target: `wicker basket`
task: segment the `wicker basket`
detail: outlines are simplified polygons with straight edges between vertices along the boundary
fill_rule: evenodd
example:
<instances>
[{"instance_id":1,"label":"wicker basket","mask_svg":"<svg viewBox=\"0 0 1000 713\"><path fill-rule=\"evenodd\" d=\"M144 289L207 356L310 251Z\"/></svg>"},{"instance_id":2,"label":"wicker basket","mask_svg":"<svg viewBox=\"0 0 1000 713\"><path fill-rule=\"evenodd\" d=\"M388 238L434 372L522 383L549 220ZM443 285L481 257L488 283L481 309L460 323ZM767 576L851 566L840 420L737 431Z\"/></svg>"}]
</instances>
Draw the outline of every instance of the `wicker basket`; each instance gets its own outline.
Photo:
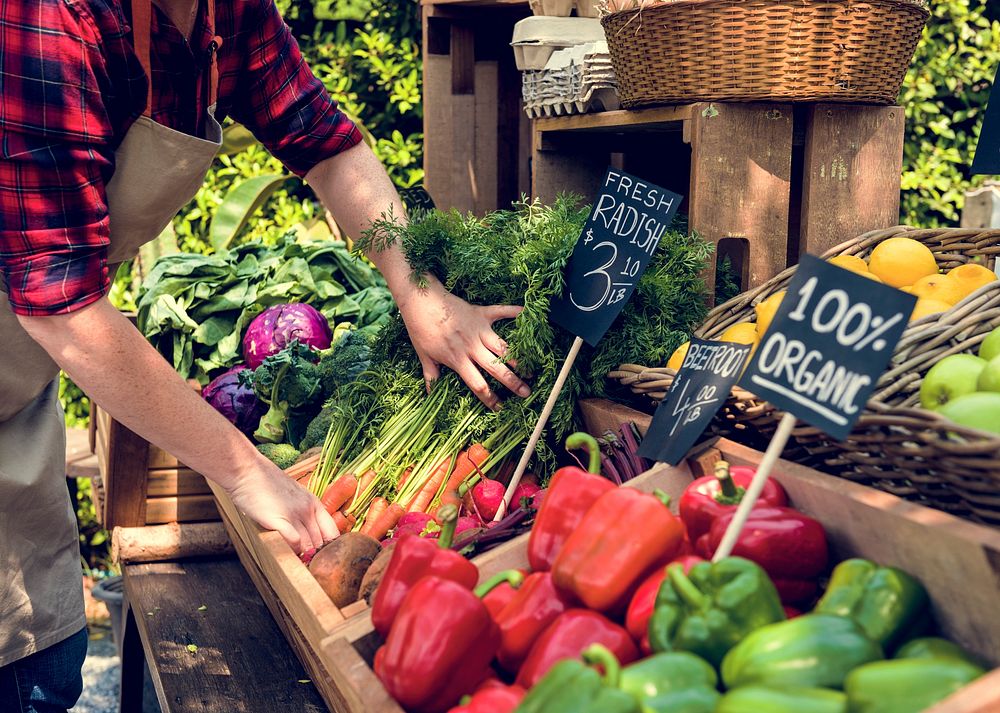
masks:
<instances>
[{"instance_id":1,"label":"wicker basket","mask_svg":"<svg viewBox=\"0 0 1000 713\"><path fill-rule=\"evenodd\" d=\"M672 0L637 9L611 13L602 19L623 106L629 109L658 104L700 101L822 101L894 103L929 12L922 0Z\"/></svg>"}]
</instances>

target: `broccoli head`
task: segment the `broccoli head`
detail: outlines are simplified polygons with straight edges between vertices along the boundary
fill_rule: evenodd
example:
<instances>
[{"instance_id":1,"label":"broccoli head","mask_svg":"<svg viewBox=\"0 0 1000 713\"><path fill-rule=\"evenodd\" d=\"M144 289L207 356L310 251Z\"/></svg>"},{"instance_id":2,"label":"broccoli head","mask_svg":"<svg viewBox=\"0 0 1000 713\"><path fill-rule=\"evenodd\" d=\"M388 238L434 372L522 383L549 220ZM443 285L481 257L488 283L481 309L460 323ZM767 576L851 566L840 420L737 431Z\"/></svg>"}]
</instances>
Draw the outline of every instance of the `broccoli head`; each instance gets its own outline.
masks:
<instances>
[{"instance_id":1,"label":"broccoli head","mask_svg":"<svg viewBox=\"0 0 1000 713\"><path fill-rule=\"evenodd\" d=\"M294 412L307 409L322 398L322 391L319 368L313 362L316 356L312 350L295 340L283 350L266 358L260 366L252 372L246 370L239 373L241 383L251 386L259 399L270 407L267 413L261 418L259 427L254 433L254 438L261 443L280 443L285 440L286 424Z\"/></svg>"},{"instance_id":2,"label":"broccoli head","mask_svg":"<svg viewBox=\"0 0 1000 713\"><path fill-rule=\"evenodd\" d=\"M300 450L304 451L316 446L322 446L325 441L327 433L333 421L334 409L330 407L324 407L309 424L306 429L305 434L302 440L299 444Z\"/></svg>"},{"instance_id":3,"label":"broccoli head","mask_svg":"<svg viewBox=\"0 0 1000 713\"><path fill-rule=\"evenodd\" d=\"M263 443L256 446L257 450L276 465L283 470L288 468L295 463L301 454L294 446L286 443Z\"/></svg>"},{"instance_id":4,"label":"broccoli head","mask_svg":"<svg viewBox=\"0 0 1000 713\"><path fill-rule=\"evenodd\" d=\"M335 395L340 388L355 381L371 365L371 338L366 332L353 330L342 335L331 348L321 353L318 369L324 395L327 399Z\"/></svg>"}]
</instances>

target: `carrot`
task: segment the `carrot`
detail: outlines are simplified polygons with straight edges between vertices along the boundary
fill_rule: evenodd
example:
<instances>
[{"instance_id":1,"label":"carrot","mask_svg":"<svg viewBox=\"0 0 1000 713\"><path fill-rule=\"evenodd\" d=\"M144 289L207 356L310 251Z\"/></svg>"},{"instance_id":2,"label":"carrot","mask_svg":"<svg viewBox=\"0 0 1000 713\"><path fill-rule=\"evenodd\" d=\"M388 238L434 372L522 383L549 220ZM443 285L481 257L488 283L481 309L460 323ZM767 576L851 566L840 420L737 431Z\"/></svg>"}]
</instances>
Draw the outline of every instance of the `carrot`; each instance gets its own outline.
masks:
<instances>
[{"instance_id":1,"label":"carrot","mask_svg":"<svg viewBox=\"0 0 1000 713\"><path fill-rule=\"evenodd\" d=\"M332 516L340 534L351 531L356 521L353 515L351 515L342 511L336 511Z\"/></svg>"},{"instance_id":2,"label":"carrot","mask_svg":"<svg viewBox=\"0 0 1000 713\"><path fill-rule=\"evenodd\" d=\"M371 502L364 518L363 524L360 529L361 534L369 534L377 518L387 509L389 502L383 497L375 497Z\"/></svg>"},{"instance_id":3,"label":"carrot","mask_svg":"<svg viewBox=\"0 0 1000 713\"><path fill-rule=\"evenodd\" d=\"M397 493L402 491L406 483L411 475L413 471L413 467L411 466L405 469L402 473L399 479L397 487Z\"/></svg>"},{"instance_id":4,"label":"carrot","mask_svg":"<svg viewBox=\"0 0 1000 713\"><path fill-rule=\"evenodd\" d=\"M382 540L387 534L396 524L405 512L405 509L397 503L391 503L375 520L371 525L371 529L364 533L378 540ZM370 524L366 521L366 527Z\"/></svg>"},{"instance_id":5,"label":"carrot","mask_svg":"<svg viewBox=\"0 0 1000 713\"><path fill-rule=\"evenodd\" d=\"M355 498L365 492L376 476L376 472L370 468L357 480L358 484L355 491L346 503L343 508L345 510L349 509L353 504Z\"/></svg>"},{"instance_id":6,"label":"carrot","mask_svg":"<svg viewBox=\"0 0 1000 713\"><path fill-rule=\"evenodd\" d=\"M406 510L410 512L425 512L444 481L452 462L452 458L446 456L433 471L430 476L415 496L411 500Z\"/></svg>"},{"instance_id":7,"label":"carrot","mask_svg":"<svg viewBox=\"0 0 1000 713\"><path fill-rule=\"evenodd\" d=\"M358 482L355 476L349 474L341 477L328 486L321 498L321 502L331 516L339 510L348 499L352 497L356 490Z\"/></svg>"},{"instance_id":8,"label":"carrot","mask_svg":"<svg viewBox=\"0 0 1000 713\"><path fill-rule=\"evenodd\" d=\"M440 505L452 504L459 508L463 502L458 489L470 476L481 468L489 458L490 452L481 444L477 443L472 445L458 456L455 467L446 485L440 501Z\"/></svg>"}]
</instances>

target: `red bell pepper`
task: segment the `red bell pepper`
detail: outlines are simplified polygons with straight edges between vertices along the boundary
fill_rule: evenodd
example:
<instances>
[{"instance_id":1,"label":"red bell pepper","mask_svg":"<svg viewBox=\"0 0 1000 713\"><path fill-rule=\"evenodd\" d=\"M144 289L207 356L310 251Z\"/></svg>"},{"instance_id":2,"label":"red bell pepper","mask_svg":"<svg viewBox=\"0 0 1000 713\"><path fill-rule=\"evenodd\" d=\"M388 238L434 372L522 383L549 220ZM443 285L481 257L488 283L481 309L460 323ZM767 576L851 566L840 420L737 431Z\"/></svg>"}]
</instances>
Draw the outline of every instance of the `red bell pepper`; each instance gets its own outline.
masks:
<instances>
[{"instance_id":1,"label":"red bell pepper","mask_svg":"<svg viewBox=\"0 0 1000 713\"><path fill-rule=\"evenodd\" d=\"M455 705L463 695L476 689L489 676L489 665L500 644L499 631L481 600L468 588L453 581L431 576L423 578L410 588L399 609L385 644L376 653L374 664L375 673L391 695L410 713L440 713Z\"/></svg>"},{"instance_id":2,"label":"red bell pepper","mask_svg":"<svg viewBox=\"0 0 1000 713\"><path fill-rule=\"evenodd\" d=\"M498 615L515 596L524 583L526 578L524 573L519 570L507 570L497 574L476 587L475 592L479 595L495 621Z\"/></svg>"},{"instance_id":3,"label":"red bell pepper","mask_svg":"<svg viewBox=\"0 0 1000 713\"><path fill-rule=\"evenodd\" d=\"M464 696L459 706L451 709L448 713L513 713L526 694L526 690L516 684L508 686L495 679L491 678L485 682L470 696Z\"/></svg>"},{"instance_id":4,"label":"red bell pepper","mask_svg":"<svg viewBox=\"0 0 1000 713\"><path fill-rule=\"evenodd\" d=\"M497 659L501 667L512 672L516 672L537 639L556 618L574 605L574 598L556 589L551 572L537 572L529 575L512 600L496 618L501 634L501 644Z\"/></svg>"},{"instance_id":5,"label":"red bell pepper","mask_svg":"<svg viewBox=\"0 0 1000 713\"><path fill-rule=\"evenodd\" d=\"M555 472L536 515L528 543L528 561L533 571L546 571L550 569L565 541L577 527L588 510L601 495L616 488L614 484L600 475L600 449L596 440L587 434L575 433L567 438L566 449L585 447L589 453L589 472L575 466L562 467Z\"/></svg>"},{"instance_id":6,"label":"red bell pepper","mask_svg":"<svg viewBox=\"0 0 1000 713\"><path fill-rule=\"evenodd\" d=\"M586 609L570 609L555 619L536 641L518 673L516 683L529 690L558 662L565 659L580 658L584 650L592 644L602 644L612 651L622 665L638 659L640 653L626 630L600 614Z\"/></svg>"},{"instance_id":7,"label":"red bell pepper","mask_svg":"<svg viewBox=\"0 0 1000 713\"><path fill-rule=\"evenodd\" d=\"M635 640L640 642L641 650L643 641L648 635L648 625L654 611L656 598L662 583L666 576L666 567L660 567L648 576L635 592L626 613L625 622L626 628ZM680 555L669 564L678 563L682 565L684 573L687 574L694 565L705 560L700 557L692 555Z\"/></svg>"},{"instance_id":8,"label":"red bell pepper","mask_svg":"<svg viewBox=\"0 0 1000 713\"><path fill-rule=\"evenodd\" d=\"M554 581L560 589L572 593L591 609L608 613L620 606L624 610L633 591L655 567L665 565L675 557L683 541L684 527L680 520L671 513L666 504L669 499L664 493L649 494L630 488L616 488L600 497L586 514L579 526L566 541L552 568Z\"/></svg>"},{"instance_id":9,"label":"red bell pepper","mask_svg":"<svg viewBox=\"0 0 1000 713\"><path fill-rule=\"evenodd\" d=\"M772 579L783 603L794 604L808 601L817 591L817 579L827 568L828 550L824 528L819 522L790 507L754 506L731 554L751 560L764 569ZM699 555L711 559L734 515L730 513L718 518L709 531L698 540L696 547Z\"/></svg>"},{"instance_id":10,"label":"red bell pepper","mask_svg":"<svg viewBox=\"0 0 1000 713\"><path fill-rule=\"evenodd\" d=\"M384 638L388 635L394 619L407 593L422 577L431 576L446 579L460 584L471 591L478 580L478 569L460 554L450 549L459 510L453 505L444 505L438 511L443 520L440 536L435 540L412 535L406 536L396 545L382 580L374 596L372 604L372 622L375 629Z\"/></svg>"},{"instance_id":11,"label":"red bell pepper","mask_svg":"<svg viewBox=\"0 0 1000 713\"><path fill-rule=\"evenodd\" d=\"M722 515L733 512L739 504L746 489L750 484L756 472L753 468L742 466L730 467L726 461L719 461L715 467L715 474L698 478L687 487L678 502L679 514L687 529L688 535L692 543L696 543L699 538L708 532L714 521ZM787 506L787 496L781 484L770 478L765 484L758 501L760 505Z\"/></svg>"}]
</instances>

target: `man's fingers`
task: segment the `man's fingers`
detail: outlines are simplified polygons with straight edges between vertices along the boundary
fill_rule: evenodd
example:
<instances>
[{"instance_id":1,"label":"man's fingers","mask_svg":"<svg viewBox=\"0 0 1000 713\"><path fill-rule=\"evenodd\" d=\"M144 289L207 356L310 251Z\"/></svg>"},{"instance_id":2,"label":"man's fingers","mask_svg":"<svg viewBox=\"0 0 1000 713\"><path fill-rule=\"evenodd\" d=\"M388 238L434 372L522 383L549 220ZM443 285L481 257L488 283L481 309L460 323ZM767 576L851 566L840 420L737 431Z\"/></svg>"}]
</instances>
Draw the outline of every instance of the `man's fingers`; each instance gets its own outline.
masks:
<instances>
[{"instance_id":1,"label":"man's fingers","mask_svg":"<svg viewBox=\"0 0 1000 713\"><path fill-rule=\"evenodd\" d=\"M515 305L495 305L482 308L491 323L503 319L511 319L516 317L523 311L523 307Z\"/></svg>"},{"instance_id":2,"label":"man's fingers","mask_svg":"<svg viewBox=\"0 0 1000 713\"><path fill-rule=\"evenodd\" d=\"M315 516L323 539L324 544L337 538L340 533L336 523L319 501L315 501L314 507L316 514Z\"/></svg>"},{"instance_id":3,"label":"man's fingers","mask_svg":"<svg viewBox=\"0 0 1000 713\"><path fill-rule=\"evenodd\" d=\"M488 350L498 357L504 357L508 348L508 344L494 332L490 331L481 334L481 342Z\"/></svg>"},{"instance_id":4,"label":"man's fingers","mask_svg":"<svg viewBox=\"0 0 1000 713\"><path fill-rule=\"evenodd\" d=\"M285 540L293 551L297 554L303 553L302 540L301 535L298 529L294 527L291 523L281 518L275 525L273 529L277 531Z\"/></svg>"},{"instance_id":5,"label":"man's fingers","mask_svg":"<svg viewBox=\"0 0 1000 713\"><path fill-rule=\"evenodd\" d=\"M482 368L512 392L523 398L529 396L531 392L527 384L521 380L518 376L497 358L485 350L478 353L477 361Z\"/></svg>"},{"instance_id":6,"label":"man's fingers","mask_svg":"<svg viewBox=\"0 0 1000 713\"><path fill-rule=\"evenodd\" d=\"M322 547L327 541L322 532L315 513L311 506L305 516L304 526L310 537L312 547L318 549Z\"/></svg>"},{"instance_id":7,"label":"man's fingers","mask_svg":"<svg viewBox=\"0 0 1000 713\"><path fill-rule=\"evenodd\" d=\"M440 368L434 361L422 355L418 355L421 365L425 382L426 390L429 392L433 383L437 381L440 376Z\"/></svg>"},{"instance_id":8,"label":"man's fingers","mask_svg":"<svg viewBox=\"0 0 1000 713\"><path fill-rule=\"evenodd\" d=\"M453 368L470 390L488 407L495 410L499 407L499 400L495 394L491 391L486 381L475 365L472 360L466 359L464 363Z\"/></svg>"}]
</instances>

